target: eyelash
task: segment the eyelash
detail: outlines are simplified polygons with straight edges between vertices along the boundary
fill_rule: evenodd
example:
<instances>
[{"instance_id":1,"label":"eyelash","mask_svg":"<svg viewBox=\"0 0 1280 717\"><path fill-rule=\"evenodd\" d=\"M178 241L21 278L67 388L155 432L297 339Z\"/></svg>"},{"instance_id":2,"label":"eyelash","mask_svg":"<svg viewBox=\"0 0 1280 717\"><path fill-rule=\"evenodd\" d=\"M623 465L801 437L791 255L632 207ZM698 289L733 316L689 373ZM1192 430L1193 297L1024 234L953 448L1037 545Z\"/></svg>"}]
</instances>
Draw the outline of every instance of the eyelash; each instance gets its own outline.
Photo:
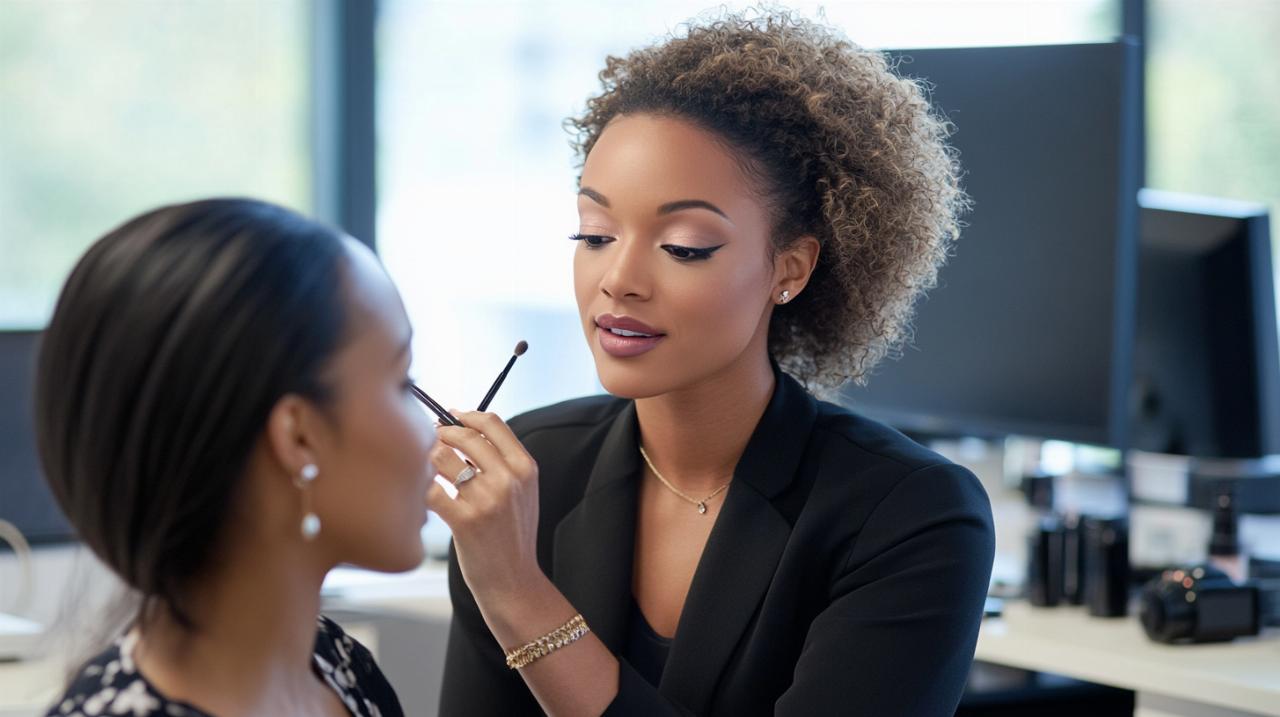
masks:
<instances>
[{"instance_id":1,"label":"eyelash","mask_svg":"<svg viewBox=\"0 0 1280 717\"><path fill-rule=\"evenodd\" d=\"M570 235L569 238L572 241L582 241L589 248L597 248L615 240L613 238L600 235L596 235L575 233Z\"/></svg>"},{"instance_id":2,"label":"eyelash","mask_svg":"<svg viewBox=\"0 0 1280 717\"><path fill-rule=\"evenodd\" d=\"M665 244L660 247L678 261L683 262L691 262L707 260L724 245L706 248L698 248L669 244ZM585 243L588 249L599 249L605 244L613 242L614 238L601 235L573 234L568 239L575 241L581 241Z\"/></svg>"}]
</instances>

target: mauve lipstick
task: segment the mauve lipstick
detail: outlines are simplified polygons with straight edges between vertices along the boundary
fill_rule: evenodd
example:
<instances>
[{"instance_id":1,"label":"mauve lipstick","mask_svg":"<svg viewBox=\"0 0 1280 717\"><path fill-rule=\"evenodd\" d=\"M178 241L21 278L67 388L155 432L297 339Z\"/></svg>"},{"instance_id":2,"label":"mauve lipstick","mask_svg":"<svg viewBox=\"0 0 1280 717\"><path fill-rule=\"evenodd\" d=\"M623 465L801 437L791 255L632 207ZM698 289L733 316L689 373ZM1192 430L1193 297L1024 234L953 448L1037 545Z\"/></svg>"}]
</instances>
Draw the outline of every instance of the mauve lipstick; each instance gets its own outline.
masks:
<instances>
[{"instance_id":1,"label":"mauve lipstick","mask_svg":"<svg viewBox=\"0 0 1280 717\"><path fill-rule=\"evenodd\" d=\"M628 358L638 356L655 348L665 337L664 333L636 319L625 316L616 316L609 314L601 314L595 318L597 339L602 349L611 356L618 358Z\"/></svg>"}]
</instances>

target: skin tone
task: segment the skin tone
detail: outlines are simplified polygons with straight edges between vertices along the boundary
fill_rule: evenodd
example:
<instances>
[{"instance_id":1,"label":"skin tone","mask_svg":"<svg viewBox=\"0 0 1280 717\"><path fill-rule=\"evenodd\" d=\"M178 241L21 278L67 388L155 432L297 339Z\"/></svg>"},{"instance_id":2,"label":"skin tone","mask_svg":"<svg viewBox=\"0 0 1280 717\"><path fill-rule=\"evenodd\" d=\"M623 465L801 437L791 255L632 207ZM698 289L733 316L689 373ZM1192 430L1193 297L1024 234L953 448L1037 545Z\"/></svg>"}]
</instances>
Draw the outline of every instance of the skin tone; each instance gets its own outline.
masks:
<instances>
[{"instance_id":1,"label":"skin tone","mask_svg":"<svg viewBox=\"0 0 1280 717\"><path fill-rule=\"evenodd\" d=\"M641 114L617 117L605 128L584 165L578 202L581 238L575 256L575 290L582 323L602 383L611 394L636 400L642 445L665 478L685 493L700 500L731 479L733 471L772 394L775 382L766 351L769 319L783 289L797 297L815 268L820 245L806 236L775 257L770 253L770 219L758 187L742 170L739 157L713 134L681 119ZM460 488L456 501L436 485L428 495L429 505L452 527L460 568L492 633L505 650L514 649L562 625L577 612L539 568L535 558L538 467L503 422L491 414L455 413L466 427L439 427L440 443L431 456L443 475L451 478L464 468L458 450L479 466L481 474ZM673 635L691 580L725 494L708 503L707 515L668 490L647 469L640 491L633 590L644 614L660 634ZM553 715L599 715L618 694L618 661L592 633L519 671L544 710ZM661 335L646 352L619 357L597 324L602 314L639 320Z\"/></svg>"},{"instance_id":2,"label":"skin tone","mask_svg":"<svg viewBox=\"0 0 1280 717\"><path fill-rule=\"evenodd\" d=\"M190 585L191 615L200 629L190 632L159 611L140 621L134 656L139 669L162 694L219 715L348 715L338 696L311 668L321 585L328 570L344 562L384 571L403 571L419 566L424 556L419 533L427 517L421 503L435 472L428 459L435 442L434 425L407 390L410 326L395 288L372 253L355 240L347 240L347 262L344 291L349 329L345 341L323 373L333 400L323 407L297 395L284 396L273 408L256 446L213 564ZM303 494L294 481L306 464L315 464L320 474L307 490L322 527L314 540L304 540L299 528L305 509Z\"/></svg>"}]
</instances>

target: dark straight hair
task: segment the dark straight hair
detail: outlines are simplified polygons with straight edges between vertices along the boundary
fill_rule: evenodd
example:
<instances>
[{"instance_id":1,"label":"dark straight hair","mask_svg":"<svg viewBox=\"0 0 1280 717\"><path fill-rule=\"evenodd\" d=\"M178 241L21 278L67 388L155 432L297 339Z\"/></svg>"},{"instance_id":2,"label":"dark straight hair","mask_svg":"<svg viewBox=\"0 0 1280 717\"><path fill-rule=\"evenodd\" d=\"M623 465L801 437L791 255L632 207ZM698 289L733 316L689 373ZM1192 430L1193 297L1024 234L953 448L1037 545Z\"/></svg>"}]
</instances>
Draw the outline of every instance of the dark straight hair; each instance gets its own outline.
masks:
<instances>
[{"instance_id":1,"label":"dark straight hair","mask_svg":"<svg viewBox=\"0 0 1280 717\"><path fill-rule=\"evenodd\" d=\"M40 457L51 489L81 540L143 598L142 610L164 606L183 626L194 629L185 592L192 578L208 567L227 523L242 474L274 404L285 394L299 394L323 405L329 395L321 374L344 338L345 322L340 286L346 265L344 242L338 232L281 207L250 199L213 199L160 208L136 217L98 240L79 261L63 288L42 343L37 369L36 426Z\"/></svg>"}]
</instances>

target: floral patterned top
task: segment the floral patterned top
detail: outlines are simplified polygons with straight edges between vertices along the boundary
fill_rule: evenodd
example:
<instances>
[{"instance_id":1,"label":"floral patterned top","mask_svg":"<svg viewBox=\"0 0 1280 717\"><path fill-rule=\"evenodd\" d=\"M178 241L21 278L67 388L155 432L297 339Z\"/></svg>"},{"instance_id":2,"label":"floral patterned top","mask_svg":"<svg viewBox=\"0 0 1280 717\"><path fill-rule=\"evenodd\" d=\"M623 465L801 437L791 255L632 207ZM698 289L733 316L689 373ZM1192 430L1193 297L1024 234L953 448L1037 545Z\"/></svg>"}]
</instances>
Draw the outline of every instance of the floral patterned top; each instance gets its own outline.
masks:
<instances>
[{"instance_id":1,"label":"floral patterned top","mask_svg":"<svg viewBox=\"0 0 1280 717\"><path fill-rule=\"evenodd\" d=\"M131 631L82 667L63 696L48 711L45 717L94 717L99 716L154 717L213 717L206 712L190 704L166 698L137 670L132 657L138 633ZM312 664L313 670L339 696L349 712L356 717L404 717L396 695L366 648L346 634L338 625L324 616L320 615Z\"/></svg>"}]
</instances>

